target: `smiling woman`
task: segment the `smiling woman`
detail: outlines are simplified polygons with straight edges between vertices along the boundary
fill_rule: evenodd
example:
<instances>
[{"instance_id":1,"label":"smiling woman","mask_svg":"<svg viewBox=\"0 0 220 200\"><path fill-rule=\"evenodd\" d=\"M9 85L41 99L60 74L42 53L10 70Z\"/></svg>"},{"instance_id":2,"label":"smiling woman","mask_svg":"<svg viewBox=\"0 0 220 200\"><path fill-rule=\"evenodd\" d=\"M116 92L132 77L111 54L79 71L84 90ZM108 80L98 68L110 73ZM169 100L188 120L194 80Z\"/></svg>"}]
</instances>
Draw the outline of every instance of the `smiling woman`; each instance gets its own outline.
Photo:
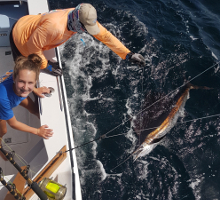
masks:
<instances>
[{"instance_id":1,"label":"smiling woman","mask_svg":"<svg viewBox=\"0 0 220 200\"><path fill-rule=\"evenodd\" d=\"M42 59L38 56L36 54L32 54L27 57L27 58L22 56L18 57L15 62L15 65L13 73L13 78L14 82L13 89L17 96L26 97L30 94L29 93L33 91L37 80L38 80L39 76L40 68L42 61Z\"/></svg>"},{"instance_id":2,"label":"smiling woman","mask_svg":"<svg viewBox=\"0 0 220 200\"><path fill-rule=\"evenodd\" d=\"M19 75L15 78L14 79L14 92L15 92L17 96L26 97L30 94L29 93L33 91L36 81L36 73L32 71L26 70L28 69L24 69L20 71Z\"/></svg>"},{"instance_id":3,"label":"smiling woman","mask_svg":"<svg viewBox=\"0 0 220 200\"><path fill-rule=\"evenodd\" d=\"M7 130L6 126L6 122L13 128L22 131L31 133L47 139L53 135L53 129L48 129L48 125L44 125L37 129L29 126L16 120L12 108L16 107L16 106L20 105L28 109L30 113L34 114L39 117L39 113L38 112L37 107L30 97L28 96L32 91L39 96L43 97L42 93L49 93L49 89L45 87L39 88L35 88L36 81L38 80L40 70L41 62L41 58L35 54L30 54L27 58L22 56L16 59L15 65L13 73L8 73L4 78L0 84L0 94L1 92L0 101L0 136L1 138L6 134ZM1 145L1 139L0 142Z\"/></svg>"}]
</instances>

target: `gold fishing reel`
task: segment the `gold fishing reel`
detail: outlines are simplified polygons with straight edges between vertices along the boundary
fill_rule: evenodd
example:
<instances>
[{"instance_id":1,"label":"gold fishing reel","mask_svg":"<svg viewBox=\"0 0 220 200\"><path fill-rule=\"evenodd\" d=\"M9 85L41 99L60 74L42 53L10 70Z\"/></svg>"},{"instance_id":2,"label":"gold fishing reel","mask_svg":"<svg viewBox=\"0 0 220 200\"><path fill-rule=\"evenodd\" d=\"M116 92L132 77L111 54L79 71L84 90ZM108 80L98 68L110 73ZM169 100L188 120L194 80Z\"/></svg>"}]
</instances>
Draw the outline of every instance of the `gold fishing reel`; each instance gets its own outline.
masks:
<instances>
[{"instance_id":1,"label":"gold fishing reel","mask_svg":"<svg viewBox=\"0 0 220 200\"><path fill-rule=\"evenodd\" d=\"M67 189L66 186L64 186L56 182L51 179L48 178L44 178L39 184L39 186L48 197L51 200L63 200L66 194Z\"/></svg>"}]
</instances>

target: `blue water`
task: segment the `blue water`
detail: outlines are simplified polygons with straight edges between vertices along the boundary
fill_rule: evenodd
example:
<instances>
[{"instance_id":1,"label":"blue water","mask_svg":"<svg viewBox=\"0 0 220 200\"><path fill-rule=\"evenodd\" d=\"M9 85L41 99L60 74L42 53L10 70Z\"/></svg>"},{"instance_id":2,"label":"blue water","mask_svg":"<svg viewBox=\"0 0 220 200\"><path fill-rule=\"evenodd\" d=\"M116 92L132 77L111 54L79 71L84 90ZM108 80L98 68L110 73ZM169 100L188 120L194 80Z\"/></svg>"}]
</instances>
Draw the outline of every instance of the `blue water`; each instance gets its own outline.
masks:
<instances>
[{"instance_id":1,"label":"blue water","mask_svg":"<svg viewBox=\"0 0 220 200\"><path fill-rule=\"evenodd\" d=\"M220 73L219 69L220 51L220 26L219 1L213 0L126 0L95 0L89 2L96 7L98 14L98 21L110 31L132 51L142 54L146 60L147 65L144 69L121 59L104 45L89 35L85 34L73 36L66 44L60 47L62 59L66 64L64 72L73 131L75 140L77 146L89 141L96 139L100 136L107 133L107 138L99 140L77 149L77 159L79 168L83 199L90 200L180 200L220 200L220 124L219 117L208 117L220 113ZM179 115L178 121L159 145L147 155L134 162L130 159L119 167L112 171L114 167L127 158L139 145L139 138L134 131L129 117L137 117L146 102L144 100L149 93L152 98L146 103L151 104L153 99L152 94L169 95L168 98L172 98L176 89L191 79L192 84L214 88L210 90L190 90L190 96L184 108ZM49 0L51 9L74 7L82 1L60 0ZM151 118L157 119L166 107L160 102L155 110L151 111Z\"/></svg>"}]
</instances>

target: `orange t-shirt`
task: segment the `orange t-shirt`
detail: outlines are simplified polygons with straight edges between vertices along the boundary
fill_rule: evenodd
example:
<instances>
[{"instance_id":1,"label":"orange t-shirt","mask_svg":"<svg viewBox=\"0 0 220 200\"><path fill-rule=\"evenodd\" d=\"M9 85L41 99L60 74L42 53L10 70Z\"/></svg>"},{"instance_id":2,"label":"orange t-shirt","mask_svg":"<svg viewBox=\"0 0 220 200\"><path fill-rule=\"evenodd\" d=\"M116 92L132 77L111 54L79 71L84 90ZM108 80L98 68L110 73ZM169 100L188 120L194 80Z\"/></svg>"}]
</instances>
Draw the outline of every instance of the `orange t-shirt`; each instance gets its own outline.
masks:
<instances>
[{"instance_id":1,"label":"orange t-shirt","mask_svg":"<svg viewBox=\"0 0 220 200\"><path fill-rule=\"evenodd\" d=\"M62 44L68 40L72 36L78 32L68 31L67 25L68 13L75 8L71 8L69 9L57 10L42 14L36 15L27 15L19 19L15 25L12 33L14 42L21 54L27 57L30 54L35 53L41 57L43 61L41 68L45 68L47 65L47 60L43 54L43 51L51 49L56 47ZM97 22L99 27L100 31L97 35L92 35L96 38L102 42L123 59L125 59L130 50L125 47L122 43L105 28Z\"/></svg>"}]
</instances>

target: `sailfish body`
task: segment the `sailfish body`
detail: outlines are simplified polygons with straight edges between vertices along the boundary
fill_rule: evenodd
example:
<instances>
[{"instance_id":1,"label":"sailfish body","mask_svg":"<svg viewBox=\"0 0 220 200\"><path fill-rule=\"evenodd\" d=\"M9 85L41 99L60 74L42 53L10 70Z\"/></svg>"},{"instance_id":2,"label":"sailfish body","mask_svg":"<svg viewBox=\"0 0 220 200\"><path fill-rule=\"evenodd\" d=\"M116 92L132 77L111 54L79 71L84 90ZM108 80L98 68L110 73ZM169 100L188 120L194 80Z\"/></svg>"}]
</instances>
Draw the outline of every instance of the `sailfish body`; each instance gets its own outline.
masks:
<instances>
[{"instance_id":1,"label":"sailfish body","mask_svg":"<svg viewBox=\"0 0 220 200\"><path fill-rule=\"evenodd\" d=\"M142 143L138 148L133 154L133 157L134 161L138 158L142 156L146 155L151 152L154 148L165 136L171 129L175 124L177 121L179 115L178 112L184 107L187 100L189 96L189 93L190 89L200 89L198 88L206 89L210 89L206 87L202 87L194 86L190 84L188 84L186 88L178 99L171 111L165 119L158 128L157 128L146 136L146 137Z\"/></svg>"}]
</instances>

